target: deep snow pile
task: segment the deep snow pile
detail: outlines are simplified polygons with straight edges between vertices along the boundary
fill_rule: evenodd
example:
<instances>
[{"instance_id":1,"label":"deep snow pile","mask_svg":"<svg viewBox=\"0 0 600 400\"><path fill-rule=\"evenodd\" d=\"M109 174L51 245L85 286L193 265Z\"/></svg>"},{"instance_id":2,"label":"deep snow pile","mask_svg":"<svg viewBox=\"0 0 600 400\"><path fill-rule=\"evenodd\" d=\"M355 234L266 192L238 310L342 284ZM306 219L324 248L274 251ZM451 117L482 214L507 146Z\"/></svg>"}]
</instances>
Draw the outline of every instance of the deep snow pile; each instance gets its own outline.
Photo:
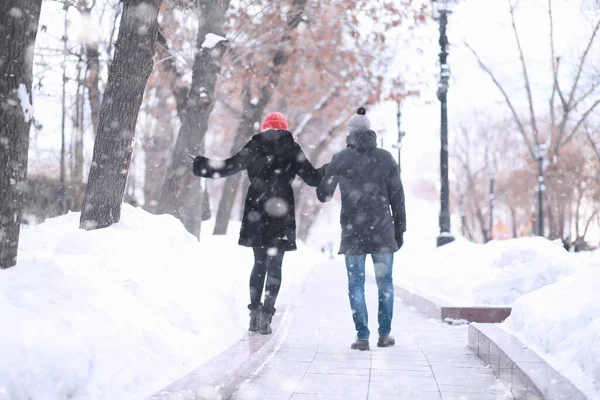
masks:
<instances>
[{"instance_id":1,"label":"deep snow pile","mask_svg":"<svg viewBox=\"0 0 600 400\"><path fill-rule=\"evenodd\" d=\"M175 218L166 215L156 216L124 204L121 222L109 228L89 232L78 229L79 213L72 213L23 230L21 235L18 264L12 268L0 271L0 314L4 329L0 329L0 399L53 399L144 398L194 369L239 339L247 329L248 278L252 263L252 251L237 246L237 232L218 238L207 238L201 246ZM316 259L305 249L301 254L288 253L284 262L284 279L281 300L285 302L286 288L302 280Z\"/></svg>"},{"instance_id":2,"label":"deep snow pile","mask_svg":"<svg viewBox=\"0 0 600 400\"><path fill-rule=\"evenodd\" d=\"M591 262L586 266L582 266L567 278L521 297L514 304L511 316L502 326L543 357L555 368L579 387L591 399L600 400L600 251L582 257Z\"/></svg>"},{"instance_id":3,"label":"deep snow pile","mask_svg":"<svg viewBox=\"0 0 600 400\"><path fill-rule=\"evenodd\" d=\"M576 258L564 250L560 241L552 242L542 238L535 237L501 241L493 241L484 245L471 243L460 237L454 242L437 249L428 243L430 249L424 249L423 243L412 239L408 232L405 246L398 254L395 266L394 277L397 283L447 305L466 306L480 305L501 306L511 306L518 297L561 279L571 274L577 266Z\"/></svg>"}]
</instances>

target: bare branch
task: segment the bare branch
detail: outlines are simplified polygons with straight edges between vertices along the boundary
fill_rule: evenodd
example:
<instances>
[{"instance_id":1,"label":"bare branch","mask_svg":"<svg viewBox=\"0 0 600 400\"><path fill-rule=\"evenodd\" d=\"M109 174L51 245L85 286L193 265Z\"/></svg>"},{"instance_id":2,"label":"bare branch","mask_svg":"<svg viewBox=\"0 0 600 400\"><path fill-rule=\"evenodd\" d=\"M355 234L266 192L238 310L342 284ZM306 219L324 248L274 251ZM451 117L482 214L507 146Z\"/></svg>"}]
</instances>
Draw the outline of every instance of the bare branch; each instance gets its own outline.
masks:
<instances>
[{"instance_id":1,"label":"bare branch","mask_svg":"<svg viewBox=\"0 0 600 400\"><path fill-rule=\"evenodd\" d=\"M600 19L599 19L589 40L586 48L581 58L577 73L570 92L568 104L571 105L574 99L577 88L586 59L589 52L597 34L600 28Z\"/></svg>"},{"instance_id":2,"label":"bare branch","mask_svg":"<svg viewBox=\"0 0 600 400\"><path fill-rule=\"evenodd\" d=\"M562 143L561 146L567 144L577 132L580 127L586 120L590 113L592 113L595 108L600 104L600 99L599 99L594 102L586 112L582 115L580 119L572 130Z\"/></svg>"},{"instance_id":3,"label":"bare branch","mask_svg":"<svg viewBox=\"0 0 600 400\"><path fill-rule=\"evenodd\" d=\"M335 85L329 93L324 96L316 103L311 112L305 115L300 123L297 127L293 132L293 135L299 138L303 134L305 129L308 124L313 118L314 114L326 108L328 105L331 99L337 97L338 93L338 85Z\"/></svg>"},{"instance_id":4,"label":"bare branch","mask_svg":"<svg viewBox=\"0 0 600 400\"><path fill-rule=\"evenodd\" d=\"M591 146L597 156L597 157L600 162L600 149L597 145L589 129L586 129L585 132L587 138L590 143Z\"/></svg>"},{"instance_id":5,"label":"bare branch","mask_svg":"<svg viewBox=\"0 0 600 400\"><path fill-rule=\"evenodd\" d=\"M511 20L513 30L517 44L518 50L523 72L523 75L525 83L525 87L528 99L531 122L532 127L534 136L534 143L538 144L539 142L537 124L535 115L534 110L533 98L529 79L525 61L524 54L516 25L515 14L514 12L515 10L511 0L508 0L510 8Z\"/></svg>"},{"instance_id":6,"label":"bare branch","mask_svg":"<svg viewBox=\"0 0 600 400\"><path fill-rule=\"evenodd\" d=\"M556 126L556 118L554 106L555 95L558 90L559 92L558 83L558 67L559 59L556 59L555 55L554 36L554 30L552 10L552 0L548 0L548 8L550 28L550 39L551 57L551 61L553 73L553 77L554 81L550 101L550 106L551 122L553 127ZM561 93L558 94L561 95Z\"/></svg>"},{"instance_id":7,"label":"bare branch","mask_svg":"<svg viewBox=\"0 0 600 400\"><path fill-rule=\"evenodd\" d=\"M510 110L522 136L528 149L529 153L533 159L535 159L535 155L531 144L527 134L526 130L513 105L508 94L493 73L483 62L477 53L469 44L465 42L466 47L472 52L477 59L478 63L483 70L488 74L494 83L501 92Z\"/></svg>"}]
</instances>

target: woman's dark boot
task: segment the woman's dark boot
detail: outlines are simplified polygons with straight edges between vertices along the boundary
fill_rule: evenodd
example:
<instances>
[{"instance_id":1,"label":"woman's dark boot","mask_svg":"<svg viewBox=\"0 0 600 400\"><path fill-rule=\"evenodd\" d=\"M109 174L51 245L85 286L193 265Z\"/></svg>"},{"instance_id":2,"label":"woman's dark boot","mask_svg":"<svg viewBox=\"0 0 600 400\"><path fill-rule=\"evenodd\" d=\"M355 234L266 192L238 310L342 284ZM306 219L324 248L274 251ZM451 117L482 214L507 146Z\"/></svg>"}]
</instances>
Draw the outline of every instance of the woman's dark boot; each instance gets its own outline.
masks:
<instances>
[{"instance_id":1,"label":"woman's dark boot","mask_svg":"<svg viewBox=\"0 0 600 400\"><path fill-rule=\"evenodd\" d=\"M248 330L251 332L258 332L259 330L259 310L260 304L255 306L251 304L247 306L250 311L250 319L249 326Z\"/></svg>"},{"instance_id":2,"label":"woman's dark boot","mask_svg":"<svg viewBox=\"0 0 600 400\"><path fill-rule=\"evenodd\" d=\"M268 307L262 306L259 309L259 330L260 334L266 335L272 333L272 329L270 325L272 318L276 310L272 307Z\"/></svg>"}]
</instances>

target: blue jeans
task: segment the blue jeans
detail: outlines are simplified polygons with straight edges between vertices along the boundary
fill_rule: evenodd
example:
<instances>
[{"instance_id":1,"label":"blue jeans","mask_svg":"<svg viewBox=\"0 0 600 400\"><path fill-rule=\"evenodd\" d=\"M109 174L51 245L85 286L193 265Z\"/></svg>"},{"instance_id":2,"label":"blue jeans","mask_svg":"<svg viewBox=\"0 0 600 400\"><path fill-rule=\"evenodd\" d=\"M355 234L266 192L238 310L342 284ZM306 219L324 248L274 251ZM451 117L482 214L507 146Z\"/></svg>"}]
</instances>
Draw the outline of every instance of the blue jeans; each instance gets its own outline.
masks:
<instances>
[{"instance_id":1,"label":"blue jeans","mask_svg":"<svg viewBox=\"0 0 600 400\"><path fill-rule=\"evenodd\" d=\"M368 340L370 333L368 326L368 315L364 292L366 255L345 255L348 278L349 298L358 339L361 340ZM380 254L371 254L374 266L379 299L378 310L379 336L386 336L390 334L391 330L391 323L393 315L394 291L392 276L393 257L393 253L382 253Z\"/></svg>"}]
</instances>

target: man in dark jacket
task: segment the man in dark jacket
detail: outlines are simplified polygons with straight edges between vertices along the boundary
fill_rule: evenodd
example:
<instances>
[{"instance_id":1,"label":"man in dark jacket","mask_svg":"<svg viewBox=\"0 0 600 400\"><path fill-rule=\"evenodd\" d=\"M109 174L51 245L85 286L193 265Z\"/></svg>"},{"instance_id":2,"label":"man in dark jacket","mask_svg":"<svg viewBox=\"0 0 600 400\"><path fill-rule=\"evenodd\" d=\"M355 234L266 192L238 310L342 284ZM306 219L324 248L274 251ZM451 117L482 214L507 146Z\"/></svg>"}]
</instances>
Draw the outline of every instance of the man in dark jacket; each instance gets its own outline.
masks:
<instances>
[{"instance_id":1,"label":"man in dark jacket","mask_svg":"<svg viewBox=\"0 0 600 400\"><path fill-rule=\"evenodd\" d=\"M245 199L244 212L239 239L240 246L253 247L255 262L250 279L250 318L249 331L258 331L262 334L271 334L270 322L275 310L275 304L281 283L281 269L285 251L296 250L296 230L294 193L291 185L297 174L307 185L316 186L320 183L323 173L312 166L289 131L285 117L279 113L270 113L265 119L261 127L262 132L254 135L241 151L225 161L212 160L198 155L193 162L193 173L197 176L212 178L226 177L246 169L251 182ZM264 305L260 301L265 288Z\"/></svg>"},{"instance_id":2,"label":"man in dark jacket","mask_svg":"<svg viewBox=\"0 0 600 400\"><path fill-rule=\"evenodd\" d=\"M399 173L399 166L388 151L377 148L376 135L370 128L370 122L366 116L365 108L360 107L357 113L347 122L347 148L334 155L317 190L318 199L323 202L330 201L339 183L342 199L342 206L340 219L342 230L340 253L345 255L348 278L349 296L358 339L351 345L351 349L369 350L369 340L368 318L364 292L366 254L371 254L374 265L379 299L378 321L379 325L378 347L387 347L395 344L394 338L390 336L394 296L392 276L393 254L402 247L406 223L404 192Z\"/></svg>"}]
</instances>

